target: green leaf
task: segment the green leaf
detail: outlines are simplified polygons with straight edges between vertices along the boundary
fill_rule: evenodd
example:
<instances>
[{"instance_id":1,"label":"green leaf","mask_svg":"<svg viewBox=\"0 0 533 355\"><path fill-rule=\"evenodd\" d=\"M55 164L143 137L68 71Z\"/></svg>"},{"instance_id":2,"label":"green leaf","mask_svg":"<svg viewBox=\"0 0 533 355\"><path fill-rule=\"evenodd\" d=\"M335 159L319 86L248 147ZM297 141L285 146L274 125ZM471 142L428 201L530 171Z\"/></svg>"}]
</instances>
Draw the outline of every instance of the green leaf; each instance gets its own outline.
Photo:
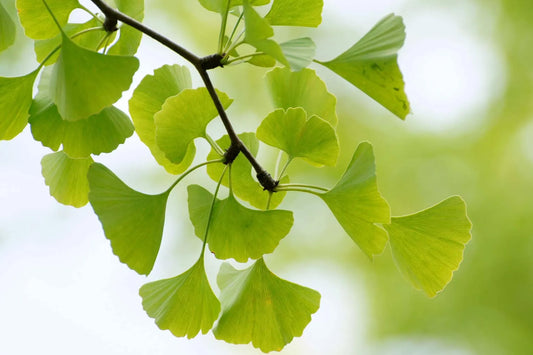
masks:
<instances>
[{"instance_id":1,"label":"green leaf","mask_svg":"<svg viewBox=\"0 0 533 355\"><path fill-rule=\"evenodd\" d=\"M316 27L321 23L322 19L321 17L323 5L323 0L274 0L271 8L269 12L265 17L271 25L284 26L293 26Z\"/></svg>"},{"instance_id":2,"label":"green leaf","mask_svg":"<svg viewBox=\"0 0 533 355\"><path fill-rule=\"evenodd\" d=\"M465 245L471 238L471 223L467 217L465 204L461 197L453 196L427 209L411 215L400 217L392 217L390 225L383 225L388 232L393 254L399 268L417 289L423 289L429 297L433 297L451 281L454 271L458 269L463 257Z\"/></svg>"},{"instance_id":3,"label":"green leaf","mask_svg":"<svg viewBox=\"0 0 533 355\"><path fill-rule=\"evenodd\" d=\"M231 171L232 191L238 197L248 202L253 206L260 209L265 209L267 205L270 193L264 190L257 180L252 177L252 168L250 163L243 154L239 154L231 166ZM259 148L259 143L254 133L243 133L238 135L241 140L247 147L254 156L256 156ZM219 181L225 166L221 164L211 164L207 166L207 174L215 181ZM270 208L275 209L282 201L287 192L274 192L270 202ZM231 144L230 138L226 135L215 142L222 148L227 149ZM213 160L220 157L217 152L212 149L206 160ZM229 187L229 177L227 173L221 181L223 186ZM280 183L289 183L288 177L284 177Z\"/></svg>"},{"instance_id":4,"label":"green leaf","mask_svg":"<svg viewBox=\"0 0 533 355\"><path fill-rule=\"evenodd\" d=\"M217 200L214 206L207 238L209 248L219 260L233 258L240 262L246 262L249 258L257 259L268 253L272 253L279 243L289 232L293 223L293 217L292 212L283 210L274 210L262 211L249 209L238 203L232 193L224 200ZM196 235L203 240L205 233L209 215L210 203L214 196L202 187L197 185L188 185L189 199L189 212L191 220L195 228Z\"/></svg>"},{"instance_id":5,"label":"green leaf","mask_svg":"<svg viewBox=\"0 0 533 355\"><path fill-rule=\"evenodd\" d=\"M39 71L38 70L21 77L12 77L10 78L0 77L0 140L10 140L19 134L24 129L28 122L29 112L32 101L32 92L34 82Z\"/></svg>"},{"instance_id":6,"label":"green leaf","mask_svg":"<svg viewBox=\"0 0 533 355\"><path fill-rule=\"evenodd\" d=\"M258 54L260 55L255 55L248 60L247 63L260 67L267 67L265 68L274 67L276 64L276 60L272 57L268 55L264 54Z\"/></svg>"},{"instance_id":7,"label":"green leaf","mask_svg":"<svg viewBox=\"0 0 533 355\"><path fill-rule=\"evenodd\" d=\"M193 142L195 138L206 137L206 128L209 122L219 115L206 88L199 88L197 89L184 89L178 94L167 99L163 105L160 111L155 114L154 118L156 129L156 143L160 149L171 162L178 164L182 162L187 156L188 146ZM224 93L217 91L222 106L226 109L233 101Z\"/></svg>"},{"instance_id":8,"label":"green leaf","mask_svg":"<svg viewBox=\"0 0 533 355\"><path fill-rule=\"evenodd\" d=\"M55 65L50 86L51 95L63 120L75 121L86 118L113 104L122 96L122 92L128 89L132 81L132 77L137 70L140 62L134 57L105 55L82 48L75 44L63 33L61 53Z\"/></svg>"},{"instance_id":9,"label":"green leaf","mask_svg":"<svg viewBox=\"0 0 533 355\"><path fill-rule=\"evenodd\" d=\"M216 12L223 14L226 10L227 6L227 0L199 0L200 4L205 8L211 11ZM249 3L254 6L259 6L268 4L271 0L249 0ZM231 0L230 9L243 4L243 0Z\"/></svg>"},{"instance_id":10,"label":"green leaf","mask_svg":"<svg viewBox=\"0 0 533 355\"><path fill-rule=\"evenodd\" d=\"M6 49L12 45L15 41L16 35L16 26L14 22L6 10L0 2L0 52Z\"/></svg>"},{"instance_id":11,"label":"green leaf","mask_svg":"<svg viewBox=\"0 0 533 355\"><path fill-rule=\"evenodd\" d=\"M180 164L175 164L166 158L165 154L161 151L156 143L156 126L154 120L154 116L161 108L166 99L192 87L190 74L188 69L184 66L174 65L166 65L155 70L153 75L146 75L133 93L132 97L129 102L129 110L134 123L137 134L143 143L147 145L157 162L165 168L169 173L176 174L181 174L193 162L196 151L193 141L189 143L185 156Z\"/></svg>"},{"instance_id":12,"label":"green leaf","mask_svg":"<svg viewBox=\"0 0 533 355\"><path fill-rule=\"evenodd\" d=\"M410 113L410 106L404 90L404 81L397 60L397 52L403 45L405 38L405 27L401 17L390 14L373 27L364 37L353 46L333 60L326 62L317 61L330 69L364 92L401 119L405 119L406 115Z\"/></svg>"},{"instance_id":13,"label":"green leaf","mask_svg":"<svg viewBox=\"0 0 533 355\"><path fill-rule=\"evenodd\" d=\"M169 329L175 336L193 338L201 331L204 335L211 329L220 312L220 303L212 291L204 269L204 260L202 256L193 267L176 277L148 283L141 287L139 293L142 298L143 308L150 317L154 319L159 328L163 330Z\"/></svg>"},{"instance_id":14,"label":"green leaf","mask_svg":"<svg viewBox=\"0 0 533 355\"><path fill-rule=\"evenodd\" d=\"M262 258L247 269L239 271L226 263L222 264L217 281L221 290L222 315L213 331L216 338L233 344L245 344L252 342L253 346L260 349L264 352L279 351L295 337L301 336L306 326L311 320L311 315L318 310L320 303L320 294L314 290L283 280L272 273L266 266Z\"/></svg>"},{"instance_id":15,"label":"green leaf","mask_svg":"<svg viewBox=\"0 0 533 355\"><path fill-rule=\"evenodd\" d=\"M274 111L265 118L257 130L257 137L267 144L285 151L288 155L290 159L300 157L313 164L335 166L339 152L339 143L334 128L327 122L317 116L311 116L308 120L305 110L301 108L289 108L287 111L280 109Z\"/></svg>"},{"instance_id":16,"label":"green leaf","mask_svg":"<svg viewBox=\"0 0 533 355\"><path fill-rule=\"evenodd\" d=\"M285 57L289 63L291 69L295 71L299 71L303 69L309 65L313 61L315 54L316 46L310 37L305 37L291 40L280 44L280 46Z\"/></svg>"},{"instance_id":17,"label":"green leaf","mask_svg":"<svg viewBox=\"0 0 533 355\"><path fill-rule=\"evenodd\" d=\"M288 109L294 107L301 107L307 112L308 116L316 115L327 121L334 127L337 125L336 102L336 97L332 94L328 92L325 83L316 75L315 71L308 69L304 69L298 72L293 72L287 68L275 68L267 74L266 78L273 102L276 108Z\"/></svg>"},{"instance_id":18,"label":"green leaf","mask_svg":"<svg viewBox=\"0 0 533 355\"><path fill-rule=\"evenodd\" d=\"M47 9L42 0L17 0L17 7L21 23L24 28L26 36L36 40L52 38L57 35L60 31ZM46 0L46 2L61 26L64 26L68 21L69 16L72 10L80 7L78 0Z\"/></svg>"},{"instance_id":19,"label":"green leaf","mask_svg":"<svg viewBox=\"0 0 533 355\"><path fill-rule=\"evenodd\" d=\"M382 252L388 240L387 233L375 224L380 223L390 223L390 210L389 206L379 193L376 180L374 157L372 147L369 143L363 142L358 147L345 173L333 188L327 192L319 195L326 203L348 235L352 238L369 258Z\"/></svg>"},{"instance_id":20,"label":"green leaf","mask_svg":"<svg viewBox=\"0 0 533 355\"><path fill-rule=\"evenodd\" d=\"M118 256L121 261L140 274L149 274L153 268L161 243L165 217L166 203L169 195L169 191L156 195L147 195L134 190L129 187L107 168L101 164L95 163L89 169L88 177L90 190L89 195L89 200L103 227L106 237L110 240L113 253Z\"/></svg>"},{"instance_id":21,"label":"green leaf","mask_svg":"<svg viewBox=\"0 0 533 355\"><path fill-rule=\"evenodd\" d=\"M50 194L59 202L66 205L70 205L76 207L81 207L87 204L88 200L89 185L87 178L87 174L89 167L93 162L92 158L74 159L61 151L56 153L52 153L45 156L41 159L42 173L46 184L50 189Z\"/></svg>"},{"instance_id":22,"label":"green leaf","mask_svg":"<svg viewBox=\"0 0 533 355\"><path fill-rule=\"evenodd\" d=\"M114 55L132 56L136 53L141 41L142 36L142 32L139 31L130 26L124 25L120 27L120 33L119 40L110 48L108 53ZM144 15L144 0L114 0L115 5L119 11L131 17L140 22L142 22Z\"/></svg>"}]
</instances>

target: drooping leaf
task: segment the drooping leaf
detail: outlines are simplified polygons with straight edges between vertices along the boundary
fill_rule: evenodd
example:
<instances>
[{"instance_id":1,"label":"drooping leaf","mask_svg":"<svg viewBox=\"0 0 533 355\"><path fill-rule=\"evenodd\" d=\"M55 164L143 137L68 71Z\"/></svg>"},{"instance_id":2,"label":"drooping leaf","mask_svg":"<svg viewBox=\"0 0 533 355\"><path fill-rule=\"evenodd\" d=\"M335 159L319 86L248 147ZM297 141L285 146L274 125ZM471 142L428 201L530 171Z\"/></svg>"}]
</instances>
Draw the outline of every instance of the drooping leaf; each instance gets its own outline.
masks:
<instances>
[{"instance_id":1,"label":"drooping leaf","mask_svg":"<svg viewBox=\"0 0 533 355\"><path fill-rule=\"evenodd\" d=\"M12 45L15 41L16 35L16 27L14 22L7 11L0 2L0 52L6 49Z\"/></svg>"},{"instance_id":2,"label":"drooping leaf","mask_svg":"<svg viewBox=\"0 0 533 355\"><path fill-rule=\"evenodd\" d=\"M220 312L220 303L212 291L204 269L204 261L202 256L195 265L185 272L173 278L147 283L141 287L139 293L142 298L143 307L149 316L154 319L159 328L163 330L169 329L175 336L193 338L201 331L204 335L211 329Z\"/></svg>"},{"instance_id":3,"label":"drooping leaf","mask_svg":"<svg viewBox=\"0 0 533 355\"><path fill-rule=\"evenodd\" d=\"M205 8L211 11L221 13L221 14L225 12L227 8L227 4L228 0L199 0L200 4ZM268 4L271 0L249 0L249 3L254 6L259 6ZM231 0L230 9L243 4L243 0Z\"/></svg>"},{"instance_id":4,"label":"drooping leaf","mask_svg":"<svg viewBox=\"0 0 533 355\"><path fill-rule=\"evenodd\" d=\"M304 37L291 40L280 44L280 46L285 57L289 63L291 69L295 71L299 71L305 68L313 61L315 54L316 46L312 39L308 37Z\"/></svg>"},{"instance_id":5,"label":"drooping leaf","mask_svg":"<svg viewBox=\"0 0 533 355\"><path fill-rule=\"evenodd\" d=\"M60 31L47 9L42 0L17 0L17 7L21 23L24 28L26 36L38 40L52 38L57 35ZM64 26L67 22L70 14L74 9L79 8L79 4L78 0L46 0L46 2L61 26Z\"/></svg>"},{"instance_id":6,"label":"drooping leaf","mask_svg":"<svg viewBox=\"0 0 533 355\"><path fill-rule=\"evenodd\" d=\"M147 195L134 190L129 187L107 168L101 164L95 163L89 169L88 177L90 190L89 195L89 200L103 227L106 237L110 240L113 253L118 256L121 261L140 274L149 274L153 268L161 243L165 217L166 203L169 195L169 191L156 195Z\"/></svg>"},{"instance_id":7,"label":"drooping leaf","mask_svg":"<svg viewBox=\"0 0 533 355\"><path fill-rule=\"evenodd\" d=\"M55 64L50 86L51 95L63 120L75 121L86 118L113 104L122 96L122 92L128 89L132 81L132 77L137 70L139 65L138 59L134 57L105 55L82 48L75 44L63 32L61 53Z\"/></svg>"},{"instance_id":8,"label":"drooping leaf","mask_svg":"<svg viewBox=\"0 0 533 355\"><path fill-rule=\"evenodd\" d=\"M339 75L364 92L401 119L405 119L406 115L410 113L410 106L404 90L404 81L397 60L397 52L403 45L405 38L405 27L401 17L390 14L377 24L359 41L345 52L329 62L319 62Z\"/></svg>"},{"instance_id":9,"label":"drooping leaf","mask_svg":"<svg viewBox=\"0 0 533 355\"><path fill-rule=\"evenodd\" d=\"M138 31L130 26L125 25L120 27L120 33L119 40L110 48L108 53L114 55L132 56L136 53L141 41L142 36L142 32ZM144 0L114 0L115 5L119 11L135 19L140 22L142 22L144 15Z\"/></svg>"},{"instance_id":10,"label":"drooping leaf","mask_svg":"<svg viewBox=\"0 0 533 355\"><path fill-rule=\"evenodd\" d=\"M227 263L222 264L217 281L222 291L221 296L222 314L213 332L216 338L233 344L246 344L251 342L253 346L260 349L264 352L279 351L295 337L301 336L306 326L311 320L311 315L318 310L320 303L320 294L312 289L301 286L282 279L273 274L264 263L263 259L259 259L247 269L240 271L235 269Z\"/></svg>"},{"instance_id":11,"label":"drooping leaf","mask_svg":"<svg viewBox=\"0 0 533 355\"><path fill-rule=\"evenodd\" d=\"M269 12L265 17L271 25L284 26L318 27L322 20L321 13L322 15L323 0L274 0L271 8Z\"/></svg>"},{"instance_id":12,"label":"drooping leaf","mask_svg":"<svg viewBox=\"0 0 533 355\"><path fill-rule=\"evenodd\" d=\"M465 204L461 197L453 196L427 209L411 215L400 217L393 217L390 224L383 226L388 231L393 254L399 268L417 289L423 289L429 297L433 297L451 281L454 271L458 269L463 257L465 245L471 238L471 223L467 217Z\"/></svg>"},{"instance_id":13,"label":"drooping leaf","mask_svg":"<svg viewBox=\"0 0 533 355\"><path fill-rule=\"evenodd\" d=\"M250 163L243 154L239 154L231 166L231 177L233 193L238 197L248 202L253 206L259 209L265 209L267 205L269 197L269 192L264 190L257 180L252 177L253 171ZM259 148L259 143L254 133L243 133L238 136L254 156L256 156ZM224 169L223 164L211 164L207 166L207 173L213 180L218 182ZM270 208L275 209L282 201L287 192L274 192L270 201ZM216 141L218 145L224 149L229 148L231 142L228 136L226 135ZM218 153L212 149L206 160L213 160L219 158ZM221 184L229 188L229 178L227 173L222 180ZM285 176L280 183L288 183L289 179Z\"/></svg>"},{"instance_id":14,"label":"drooping leaf","mask_svg":"<svg viewBox=\"0 0 533 355\"><path fill-rule=\"evenodd\" d=\"M50 194L59 202L66 205L70 205L76 207L81 207L87 204L88 200L89 184L88 186L87 174L89 167L93 162L91 157L79 159L71 158L62 151L56 153L52 153L45 156L41 159L42 173L46 184L50 189Z\"/></svg>"},{"instance_id":15,"label":"drooping leaf","mask_svg":"<svg viewBox=\"0 0 533 355\"><path fill-rule=\"evenodd\" d=\"M339 143L334 128L327 122L317 116L311 116L308 120L305 110L301 108L289 108L287 111L280 109L274 111L265 118L257 130L257 137L262 141L269 145L276 147L286 152L290 159L300 157L313 164L322 165L335 166L339 152Z\"/></svg>"},{"instance_id":16,"label":"drooping leaf","mask_svg":"<svg viewBox=\"0 0 533 355\"><path fill-rule=\"evenodd\" d=\"M376 180L374 157L372 147L369 143L363 142L358 147L345 173L335 186L327 192L319 195L326 203L348 235L352 238L369 258L382 252L388 240L387 233L375 224L390 223L390 210L389 206L379 193Z\"/></svg>"},{"instance_id":17,"label":"drooping leaf","mask_svg":"<svg viewBox=\"0 0 533 355\"><path fill-rule=\"evenodd\" d=\"M24 129L28 122L29 112L32 101L32 91L34 82L38 73L38 70L21 77L12 77L10 78L0 77L0 140L9 140L15 137Z\"/></svg>"},{"instance_id":18,"label":"drooping leaf","mask_svg":"<svg viewBox=\"0 0 533 355\"><path fill-rule=\"evenodd\" d=\"M165 65L160 68L155 70L153 75L146 75L133 93L132 97L129 102L129 110L134 123L137 134L143 143L147 145L157 162L165 168L169 173L176 174L182 173L193 161L196 151L195 147L193 142L189 143L185 156L180 164L175 164L166 158L165 154L161 151L156 143L156 128L154 120L154 116L161 108L166 99L192 87L190 73L186 66L173 65Z\"/></svg>"},{"instance_id":19,"label":"drooping leaf","mask_svg":"<svg viewBox=\"0 0 533 355\"><path fill-rule=\"evenodd\" d=\"M334 127L337 125L336 102L336 97L332 94L328 92L325 83L316 75L315 71L308 69L304 69L298 72L293 72L287 68L275 68L267 74L266 78L273 102L276 108L288 109L294 107L301 107L307 112L308 116L316 115L327 121Z\"/></svg>"},{"instance_id":20,"label":"drooping leaf","mask_svg":"<svg viewBox=\"0 0 533 355\"><path fill-rule=\"evenodd\" d=\"M160 149L171 162L178 164L182 162L187 156L188 147L195 138L206 137L206 128L209 122L217 117L218 113L206 88L199 88L197 89L184 89L178 94L167 99L164 103L160 111L155 114L154 118L156 130L156 143ZM223 107L227 108L233 101L224 93L217 91L218 95Z\"/></svg>"},{"instance_id":21,"label":"drooping leaf","mask_svg":"<svg viewBox=\"0 0 533 355\"><path fill-rule=\"evenodd\" d=\"M242 206L231 193L227 199L216 201L211 219L207 240L210 249L218 259L226 259L233 258L240 262L246 262L249 258L257 259L268 253L272 253L279 243L289 232L293 223L292 212L283 210L271 210L263 211L249 209ZM204 238L209 215L210 203L214 196L202 187L197 185L188 185L189 199L189 212L191 220L195 228L195 233L200 239Z\"/></svg>"}]
</instances>

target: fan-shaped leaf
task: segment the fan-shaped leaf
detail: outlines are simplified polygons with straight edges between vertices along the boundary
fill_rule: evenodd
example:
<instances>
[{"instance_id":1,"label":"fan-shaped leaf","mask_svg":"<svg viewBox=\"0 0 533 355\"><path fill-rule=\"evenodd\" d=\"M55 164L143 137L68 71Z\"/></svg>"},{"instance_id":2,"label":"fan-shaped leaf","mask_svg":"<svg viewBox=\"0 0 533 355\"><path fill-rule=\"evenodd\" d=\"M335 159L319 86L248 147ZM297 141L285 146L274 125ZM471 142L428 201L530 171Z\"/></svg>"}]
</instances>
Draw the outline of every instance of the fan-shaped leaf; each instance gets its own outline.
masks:
<instances>
[{"instance_id":1,"label":"fan-shaped leaf","mask_svg":"<svg viewBox=\"0 0 533 355\"><path fill-rule=\"evenodd\" d=\"M227 8L227 4L228 0L199 0L200 4L205 8L211 11L221 13L221 14L225 12ZM267 5L271 0L249 0L249 3L254 6ZM230 9L234 7L239 6L243 4L243 0L231 0Z\"/></svg>"},{"instance_id":2,"label":"fan-shaped leaf","mask_svg":"<svg viewBox=\"0 0 533 355\"><path fill-rule=\"evenodd\" d=\"M313 61L315 54L316 46L310 37L305 37L291 40L280 44L280 46L285 57L289 63L291 69L295 71L299 71L303 69L309 65Z\"/></svg>"},{"instance_id":3,"label":"fan-shaped leaf","mask_svg":"<svg viewBox=\"0 0 533 355\"><path fill-rule=\"evenodd\" d=\"M16 27L14 22L6 10L0 2L0 51L2 51L9 47L15 42L16 34Z\"/></svg>"},{"instance_id":4,"label":"fan-shaped leaf","mask_svg":"<svg viewBox=\"0 0 533 355\"><path fill-rule=\"evenodd\" d=\"M108 53L114 55L132 56L136 53L141 41L142 35L143 33L129 26L121 26L119 40L110 48ZM140 22L142 22L144 15L144 0L114 0L115 5L119 11L135 19Z\"/></svg>"},{"instance_id":5,"label":"fan-shaped leaf","mask_svg":"<svg viewBox=\"0 0 533 355\"><path fill-rule=\"evenodd\" d=\"M89 195L89 200L103 227L106 236L110 241L114 254L118 256L121 261L140 274L149 274L153 267L160 247L165 217L166 203L170 191L157 195L148 195L135 191L122 182L119 178L103 165L96 163L89 168L88 178L90 190Z\"/></svg>"},{"instance_id":6,"label":"fan-shaped leaf","mask_svg":"<svg viewBox=\"0 0 533 355\"><path fill-rule=\"evenodd\" d=\"M411 215L400 217L393 217L390 225L383 225L388 232L394 257L400 269L410 280L417 289L423 289L429 297L433 297L447 285L462 261L465 245L471 238L471 223L466 214L466 207L464 201L458 196L453 196L427 209Z\"/></svg>"},{"instance_id":7,"label":"fan-shaped leaf","mask_svg":"<svg viewBox=\"0 0 533 355\"><path fill-rule=\"evenodd\" d=\"M274 0L271 8L269 12L265 17L271 25L286 26L318 27L322 20L321 16L323 5L323 0Z\"/></svg>"},{"instance_id":8,"label":"fan-shaped leaf","mask_svg":"<svg viewBox=\"0 0 533 355\"><path fill-rule=\"evenodd\" d=\"M26 36L35 39L47 39L56 36L60 31L47 9L42 0L17 0L16 3L21 23L24 28ZM79 8L79 4L78 0L45 0L48 6L61 26L66 24L70 14L75 8Z\"/></svg>"}]
</instances>

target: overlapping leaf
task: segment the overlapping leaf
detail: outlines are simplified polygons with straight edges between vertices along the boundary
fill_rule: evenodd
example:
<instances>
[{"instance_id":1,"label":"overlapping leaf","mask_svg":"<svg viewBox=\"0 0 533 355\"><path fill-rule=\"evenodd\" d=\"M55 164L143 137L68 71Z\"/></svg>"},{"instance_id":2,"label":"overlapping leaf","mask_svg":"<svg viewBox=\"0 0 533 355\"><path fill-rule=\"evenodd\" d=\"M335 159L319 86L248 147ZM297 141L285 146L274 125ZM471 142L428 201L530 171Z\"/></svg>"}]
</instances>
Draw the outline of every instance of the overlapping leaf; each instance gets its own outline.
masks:
<instances>
[{"instance_id":1,"label":"overlapping leaf","mask_svg":"<svg viewBox=\"0 0 533 355\"><path fill-rule=\"evenodd\" d=\"M59 202L66 205L70 205L76 207L81 207L87 204L88 200L89 184L88 185L87 175L89 167L93 162L92 158L73 159L62 151L49 154L43 157L41 162L42 170L42 174L45 179L46 186L49 186L50 194Z\"/></svg>"},{"instance_id":2,"label":"overlapping leaf","mask_svg":"<svg viewBox=\"0 0 533 355\"><path fill-rule=\"evenodd\" d=\"M311 116L308 120L305 110L301 108L291 108L286 111L282 109L275 110L264 119L257 130L257 137L262 141L269 145L276 147L286 152L290 159L300 157L313 164L322 165L335 166L339 151L339 143L334 128L327 122L317 116Z\"/></svg>"},{"instance_id":3,"label":"overlapping leaf","mask_svg":"<svg viewBox=\"0 0 533 355\"><path fill-rule=\"evenodd\" d=\"M161 108L166 99L179 93L185 89L190 89L192 85L189 71L186 67L177 65L166 65L155 70L153 75L149 75L145 76L134 92L129 102L129 110L133 120L137 134L143 143L147 145L157 162L165 168L169 173L176 174L182 173L191 163L194 157L196 151L193 141L188 144L184 159L178 164L172 163L159 148L156 142L156 128L154 120L154 116Z\"/></svg>"},{"instance_id":4,"label":"overlapping leaf","mask_svg":"<svg viewBox=\"0 0 533 355\"><path fill-rule=\"evenodd\" d=\"M333 71L360 89L403 120L410 111L410 106L404 90L404 81L397 60L397 52L403 45L405 38L405 27L401 17L390 14L377 24L357 43L333 60L325 62L319 62Z\"/></svg>"},{"instance_id":5,"label":"overlapping leaf","mask_svg":"<svg viewBox=\"0 0 533 355\"><path fill-rule=\"evenodd\" d=\"M465 244L470 240L471 223L466 214L466 207L464 201L458 196L453 196L425 210L411 215L400 217L393 217L390 224L384 226L388 232L394 257L400 269L410 280L417 289L423 289L429 297L433 297L449 283L455 270L457 270L462 260Z\"/></svg>"},{"instance_id":6,"label":"overlapping leaf","mask_svg":"<svg viewBox=\"0 0 533 355\"><path fill-rule=\"evenodd\" d=\"M16 35L16 27L14 22L7 11L0 2L0 52L8 48L14 43Z\"/></svg>"},{"instance_id":7,"label":"overlapping leaf","mask_svg":"<svg viewBox=\"0 0 533 355\"><path fill-rule=\"evenodd\" d=\"M139 31L130 26L122 26L120 29L120 36L118 41L110 48L108 53L114 55L132 56L136 53L141 41L142 36L142 32ZM140 22L142 22L144 15L144 0L113 0L118 10L123 13Z\"/></svg>"},{"instance_id":8,"label":"overlapping leaf","mask_svg":"<svg viewBox=\"0 0 533 355\"><path fill-rule=\"evenodd\" d=\"M228 1L232 1L229 7L230 9L243 4L243 0L199 0L200 4L205 8L211 11L220 13L224 13L227 9ZM249 3L254 6L267 5L271 0L249 0Z\"/></svg>"},{"instance_id":9,"label":"overlapping leaf","mask_svg":"<svg viewBox=\"0 0 533 355\"><path fill-rule=\"evenodd\" d=\"M326 203L348 235L352 238L369 258L382 252L388 240L387 233L375 224L390 223L390 208L378 191L376 180L374 157L372 147L369 143L364 142L359 145L345 173L333 188L327 192L319 195Z\"/></svg>"},{"instance_id":10,"label":"overlapping leaf","mask_svg":"<svg viewBox=\"0 0 533 355\"><path fill-rule=\"evenodd\" d=\"M96 163L89 168L88 177L90 190L89 195L89 200L103 227L106 236L110 241L114 254L118 256L121 261L140 274L149 274L153 268L161 243L165 217L166 203L170 191L157 195L149 195L141 193L132 189L122 182L119 178L103 165Z\"/></svg>"},{"instance_id":11,"label":"overlapping leaf","mask_svg":"<svg viewBox=\"0 0 533 355\"><path fill-rule=\"evenodd\" d=\"M24 28L26 36L38 40L47 39L52 38L57 35L60 31L47 9L42 0L17 0L17 7L21 23ZM75 8L79 8L79 4L78 0L45 0L51 11L61 26L66 24L70 14Z\"/></svg>"},{"instance_id":12,"label":"overlapping leaf","mask_svg":"<svg viewBox=\"0 0 533 355\"><path fill-rule=\"evenodd\" d=\"M214 294L209 284L204 267L204 261L202 257L196 264L185 272L173 278L151 282L142 286L139 293L143 300L143 307L149 316L154 319L159 328L163 330L169 329L175 336L193 338L201 331L204 335L211 329L220 312L220 303Z\"/></svg>"},{"instance_id":13,"label":"overlapping leaf","mask_svg":"<svg viewBox=\"0 0 533 355\"><path fill-rule=\"evenodd\" d=\"M199 88L197 89L187 89L183 90L178 94L167 99L163 105L160 111L155 114L154 118L156 129L156 142L158 146L168 159L175 164L181 163L187 156L188 147L195 138L206 137L206 128L209 122L217 117L218 113L210 96L206 88ZM227 108L233 101L225 94L221 92L217 92L223 108Z\"/></svg>"},{"instance_id":14,"label":"overlapping leaf","mask_svg":"<svg viewBox=\"0 0 533 355\"><path fill-rule=\"evenodd\" d=\"M309 65L313 61L315 54L316 46L312 39L308 37L304 37L291 40L280 44L283 53L289 64L291 69L295 71L301 70Z\"/></svg>"},{"instance_id":15,"label":"overlapping leaf","mask_svg":"<svg viewBox=\"0 0 533 355\"><path fill-rule=\"evenodd\" d=\"M284 26L318 27L322 20L321 16L323 5L323 0L274 0L271 8L269 12L265 17L271 25Z\"/></svg>"},{"instance_id":16,"label":"overlapping leaf","mask_svg":"<svg viewBox=\"0 0 533 355\"><path fill-rule=\"evenodd\" d=\"M229 197L223 200L217 200L214 206L207 238L209 248L219 260L233 258L240 262L246 262L249 258L257 259L268 253L272 253L279 243L289 232L293 223L293 217L292 212L283 210L272 210L262 211L249 209L238 203L234 196L230 193ZM189 199L189 210L190 218L194 226L196 235L200 238L204 238L209 215L209 211L213 195L203 188L197 185L188 185Z\"/></svg>"},{"instance_id":17,"label":"overlapping leaf","mask_svg":"<svg viewBox=\"0 0 533 355\"><path fill-rule=\"evenodd\" d=\"M264 352L279 351L295 337L301 336L306 326L311 320L311 315L318 310L320 302L320 294L313 290L279 278L270 271L266 266L262 258L247 269L240 271L225 262L221 267L217 281L221 291L222 314L213 332L216 338L230 343L245 344L252 342L253 346L260 349Z\"/></svg>"}]
</instances>

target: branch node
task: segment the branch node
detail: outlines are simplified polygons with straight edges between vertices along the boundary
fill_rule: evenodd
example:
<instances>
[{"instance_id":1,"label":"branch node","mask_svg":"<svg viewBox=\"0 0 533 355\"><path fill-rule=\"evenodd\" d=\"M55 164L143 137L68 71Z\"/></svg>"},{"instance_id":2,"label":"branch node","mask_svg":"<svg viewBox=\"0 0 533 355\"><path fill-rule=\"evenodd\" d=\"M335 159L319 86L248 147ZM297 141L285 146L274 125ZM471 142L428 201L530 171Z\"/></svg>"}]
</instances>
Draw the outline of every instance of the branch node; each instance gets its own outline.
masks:
<instances>
[{"instance_id":1,"label":"branch node","mask_svg":"<svg viewBox=\"0 0 533 355\"><path fill-rule=\"evenodd\" d=\"M224 164L231 164L237 157L241 151L241 142L237 142L236 144L234 141L226 151L224 157Z\"/></svg>"},{"instance_id":2,"label":"branch node","mask_svg":"<svg viewBox=\"0 0 533 355\"><path fill-rule=\"evenodd\" d=\"M117 23L118 25L118 21L116 17L110 16L107 13L106 16L103 26L106 32L110 33L114 32L118 30Z\"/></svg>"},{"instance_id":3,"label":"branch node","mask_svg":"<svg viewBox=\"0 0 533 355\"><path fill-rule=\"evenodd\" d=\"M267 171L263 170L256 175L258 180L263 187L264 190L267 190L271 192L275 192L275 188L279 185L279 181L274 180L270 174Z\"/></svg>"},{"instance_id":4,"label":"branch node","mask_svg":"<svg viewBox=\"0 0 533 355\"><path fill-rule=\"evenodd\" d=\"M224 56L221 54L216 53L216 54L209 55L204 57L200 58L200 67L204 70L208 70L213 69L219 67L223 67L222 60Z\"/></svg>"}]
</instances>

